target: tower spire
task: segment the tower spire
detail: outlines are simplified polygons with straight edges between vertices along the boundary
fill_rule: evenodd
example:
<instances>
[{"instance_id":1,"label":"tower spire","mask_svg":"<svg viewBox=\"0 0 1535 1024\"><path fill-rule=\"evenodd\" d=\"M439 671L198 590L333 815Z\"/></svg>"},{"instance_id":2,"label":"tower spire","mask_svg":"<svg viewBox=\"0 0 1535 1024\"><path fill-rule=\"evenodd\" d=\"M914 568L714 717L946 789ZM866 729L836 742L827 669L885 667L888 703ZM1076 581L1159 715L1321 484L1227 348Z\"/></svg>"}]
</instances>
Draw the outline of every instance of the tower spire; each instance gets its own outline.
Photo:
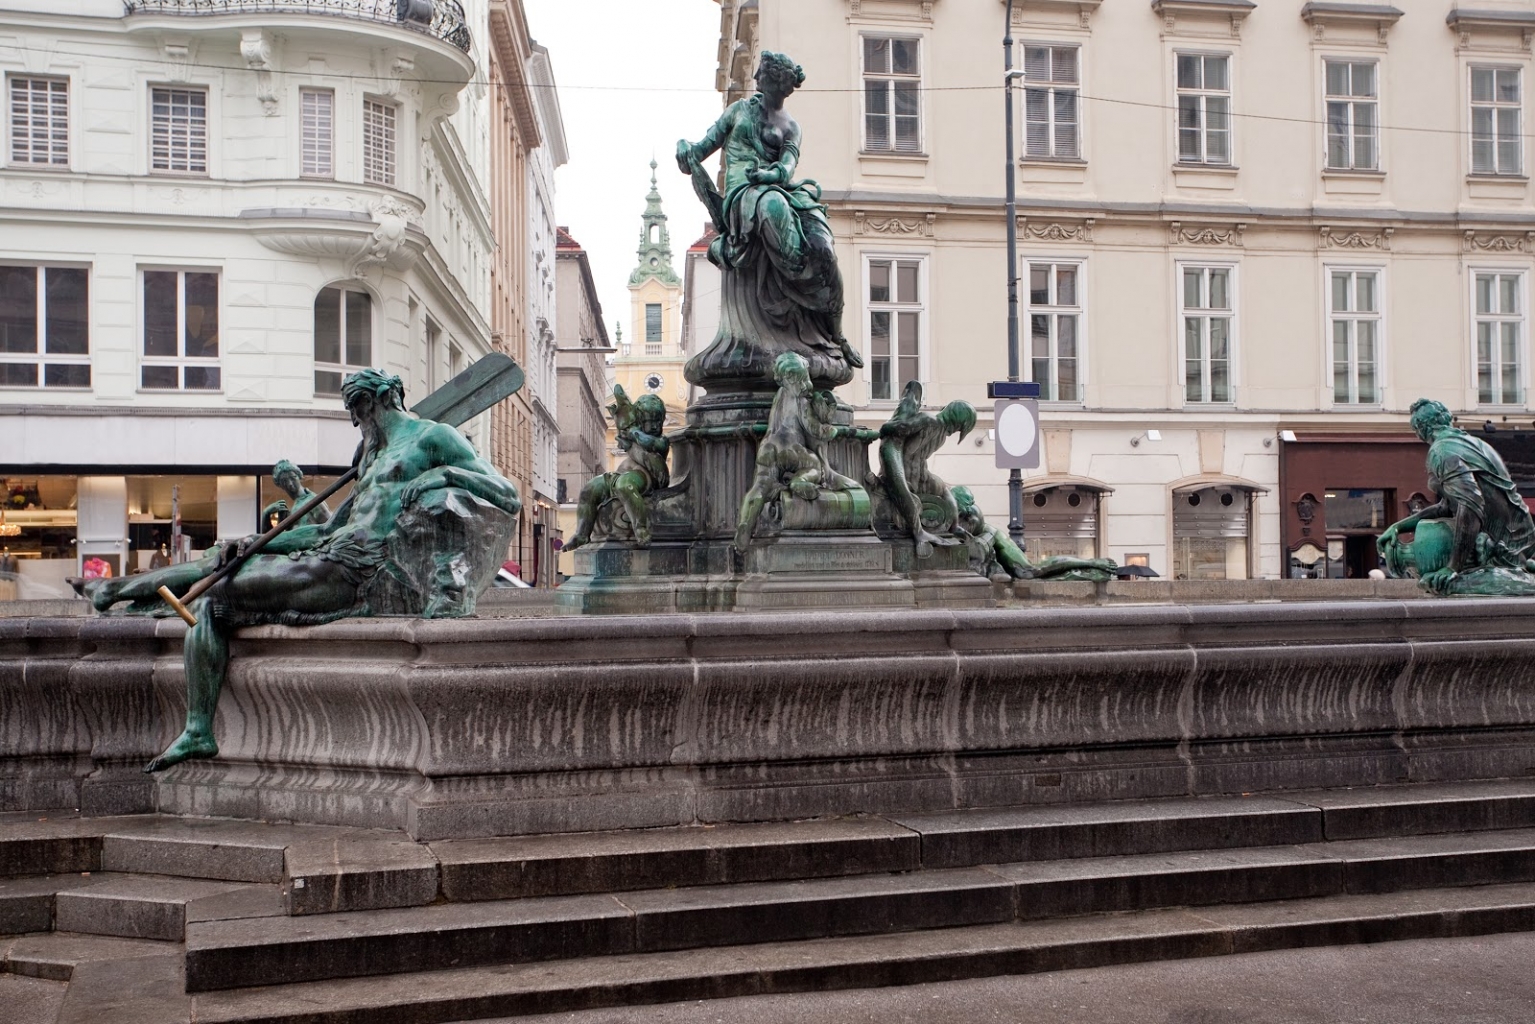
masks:
<instances>
[{"instance_id":1,"label":"tower spire","mask_svg":"<svg viewBox=\"0 0 1535 1024\"><path fill-rule=\"evenodd\" d=\"M638 262L630 277L630 287L636 286L648 278L655 278L668 285L681 284L673 266L667 219L663 211L656 175L658 165L654 157L650 162L651 175L649 191L647 195L638 250Z\"/></svg>"}]
</instances>

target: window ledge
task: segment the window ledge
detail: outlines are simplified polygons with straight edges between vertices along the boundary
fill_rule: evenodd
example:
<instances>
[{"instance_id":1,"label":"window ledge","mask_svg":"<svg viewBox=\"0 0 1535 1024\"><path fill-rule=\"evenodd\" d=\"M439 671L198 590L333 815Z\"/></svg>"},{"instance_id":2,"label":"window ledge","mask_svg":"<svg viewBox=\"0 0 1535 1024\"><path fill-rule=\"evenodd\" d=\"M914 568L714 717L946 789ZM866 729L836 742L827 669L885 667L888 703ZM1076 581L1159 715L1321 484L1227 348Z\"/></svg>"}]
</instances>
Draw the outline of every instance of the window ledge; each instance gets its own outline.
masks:
<instances>
[{"instance_id":1,"label":"window ledge","mask_svg":"<svg viewBox=\"0 0 1535 1024\"><path fill-rule=\"evenodd\" d=\"M1087 162L1079 159L1067 159L1030 157L1019 161L1018 177L1022 182L1030 183L1082 184L1086 181L1088 170Z\"/></svg>"},{"instance_id":2,"label":"window ledge","mask_svg":"<svg viewBox=\"0 0 1535 1024\"><path fill-rule=\"evenodd\" d=\"M1378 196L1383 194L1386 177L1384 172L1377 171L1326 169L1321 174L1324 191L1329 194L1368 195Z\"/></svg>"},{"instance_id":3,"label":"window ledge","mask_svg":"<svg viewBox=\"0 0 1535 1024\"><path fill-rule=\"evenodd\" d=\"M1466 188L1468 197L1475 199L1522 199L1528 194L1529 178L1522 175L1493 175L1471 174L1466 177Z\"/></svg>"},{"instance_id":4,"label":"window ledge","mask_svg":"<svg viewBox=\"0 0 1535 1024\"><path fill-rule=\"evenodd\" d=\"M1234 165L1223 165L1176 163L1171 167L1175 186L1187 188L1231 190L1236 187L1240 169Z\"/></svg>"},{"instance_id":5,"label":"window ledge","mask_svg":"<svg viewBox=\"0 0 1535 1024\"><path fill-rule=\"evenodd\" d=\"M901 151L883 150L860 150L859 155L863 157L871 157L885 159L911 161L926 161L929 155L925 153L914 153Z\"/></svg>"},{"instance_id":6,"label":"window ledge","mask_svg":"<svg viewBox=\"0 0 1535 1024\"><path fill-rule=\"evenodd\" d=\"M1517 174L1471 173L1466 176L1468 182L1477 181L1526 183L1530 180L1527 175Z\"/></svg>"},{"instance_id":7,"label":"window ledge","mask_svg":"<svg viewBox=\"0 0 1535 1024\"><path fill-rule=\"evenodd\" d=\"M1323 168L1322 175L1325 179L1330 177L1356 179L1367 179L1371 178L1382 179L1386 178L1386 172L1376 169L1330 168Z\"/></svg>"},{"instance_id":8,"label":"window ledge","mask_svg":"<svg viewBox=\"0 0 1535 1024\"><path fill-rule=\"evenodd\" d=\"M1043 166L1087 167L1087 161L1079 157L1055 157L1031 155L1027 155L1020 158L1018 162L1023 166L1037 165Z\"/></svg>"},{"instance_id":9,"label":"window ledge","mask_svg":"<svg viewBox=\"0 0 1535 1024\"><path fill-rule=\"evenodd\" d=\"M1182 171L1223 175L1236 175L1239 171L1239 166L1231 164L1223 164L1184 162L1176 162L1173 166L1174 171Z\"/></svg>"},{"instance_id":10,"label":"window ledge","mask_svg":"<svg viewBox=\"0 0 1535 1024\"><path fill-rule=\"evenodd\" d=\"M29 174L36 173L61 174L69 173L74 169L69 165L31 163L20 161L8 161L5 165L6 170Z\"/></svg>"},{"instance_id":11,"label":"window ledge","mask_svg":"<svg viewBox=\"0 0 1535 1024\"><path fill-rule=\"evenodd\" d=\"M95 390L93 386L79 387L73 387L41 385L0 385L0 391L11 393L19 392L44 393L50 394L63 392L76 393L91 393Z\"/></svg>"}]
</instances>

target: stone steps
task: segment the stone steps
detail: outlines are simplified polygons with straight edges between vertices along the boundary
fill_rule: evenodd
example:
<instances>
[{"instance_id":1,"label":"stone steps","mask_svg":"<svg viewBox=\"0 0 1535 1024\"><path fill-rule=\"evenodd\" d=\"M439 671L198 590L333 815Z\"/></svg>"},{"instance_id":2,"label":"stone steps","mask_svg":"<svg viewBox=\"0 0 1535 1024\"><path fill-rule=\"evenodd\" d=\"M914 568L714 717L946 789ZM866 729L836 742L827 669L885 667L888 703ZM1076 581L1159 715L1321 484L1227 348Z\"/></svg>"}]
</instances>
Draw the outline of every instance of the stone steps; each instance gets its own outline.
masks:
<instances>
[{"instance_id":1,"label":"stone steps","mask_svg":"<svg viewBox=\"0 0 1535 1024\"><path fill-rule=\"evenodd\" d=\"M186 982L189 991L478 966L961 927L1112 912L1393 892L1423 888L1535 881L1535 829L1488 832L1010 863L986 867L939 868L900 873L491 901L309 917L193 923L187 925Z\"/></svg>"},{"instance_id":2,"label":"stone steps","mask_svg":"<svg viewBox=\"0 0 1535 1024\"><path fill-rule=\"evenodd\" d=\"M1000 924L799 942L781 942L492 967L458 967L434 972L193 994L186 1019L208 1024L420 1024L772 993L876 987L1316 946L1535 930L1535 884L1420 890L1386 895L1331 897L1087 917L1053 921ZM160 1024L174 1011L162 1003Z\"/></svg>"},{"instance_id":3,"label":"stone steps","mask_svg":"<svg viewBox=\"0 0 1535 1024\"><path fill-rule=\"evenodd\" d=\"M274 884L252 884L169 877L95 872L0 880L0 934L16 934L54 930L79 934L183 942L186 923L282 915L284 910L280 887Z\"/></svg>"}]
</instances>

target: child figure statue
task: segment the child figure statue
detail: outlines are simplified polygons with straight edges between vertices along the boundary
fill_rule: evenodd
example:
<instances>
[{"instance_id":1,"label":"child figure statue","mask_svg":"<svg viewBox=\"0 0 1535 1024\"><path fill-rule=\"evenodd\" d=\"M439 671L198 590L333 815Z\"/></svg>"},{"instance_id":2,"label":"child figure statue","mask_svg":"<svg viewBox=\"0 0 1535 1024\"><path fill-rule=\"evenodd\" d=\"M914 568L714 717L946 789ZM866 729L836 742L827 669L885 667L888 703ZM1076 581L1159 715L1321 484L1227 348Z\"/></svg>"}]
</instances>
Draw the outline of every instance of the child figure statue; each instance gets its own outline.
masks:
<instances>
[{"instance_id":1,"label":"child figure statue","mask_svg":"<svg viewBox=\"0 0 1535 1024\"><path fill-rule=\"evenodd\" d=\"M608 408L616 427L617 442L625 457L616 471L593 477L582 489L579 499L577 531L565 545L565 550L573 550L589 543L599 511L607 501L617 500L630 521L635 546L643 548L651 544L650 520L645 501L647 496L669 485L668 461L669 443L663 435L666 413L664 402L657 395L647 394L631 402L621 385L615 385L612 404Z\"/></svg>"}]
</instances>

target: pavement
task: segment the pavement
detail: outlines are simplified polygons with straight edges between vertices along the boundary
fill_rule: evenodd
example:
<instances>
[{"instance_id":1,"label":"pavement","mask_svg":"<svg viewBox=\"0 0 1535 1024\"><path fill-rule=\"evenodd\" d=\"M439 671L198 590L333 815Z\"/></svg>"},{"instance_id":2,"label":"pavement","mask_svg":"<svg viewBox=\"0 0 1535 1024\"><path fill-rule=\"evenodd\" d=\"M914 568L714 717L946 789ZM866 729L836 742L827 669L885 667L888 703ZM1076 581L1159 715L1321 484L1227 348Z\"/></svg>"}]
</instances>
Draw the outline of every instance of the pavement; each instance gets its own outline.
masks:
<instances>
[{"instance_id":1,"label":"pavement","mask_svg":"<svg viewBox=\"0 0 1535 1024\"><path fill-rule=\"evenodd\" d=\"M867 990L751 997L502 1019L493 1024L930 1024L1528 1024L1535 1021L1535 934L1517 933L1470 938L1421 940L1285 951Z\"/></svg>"}]
</instances>

